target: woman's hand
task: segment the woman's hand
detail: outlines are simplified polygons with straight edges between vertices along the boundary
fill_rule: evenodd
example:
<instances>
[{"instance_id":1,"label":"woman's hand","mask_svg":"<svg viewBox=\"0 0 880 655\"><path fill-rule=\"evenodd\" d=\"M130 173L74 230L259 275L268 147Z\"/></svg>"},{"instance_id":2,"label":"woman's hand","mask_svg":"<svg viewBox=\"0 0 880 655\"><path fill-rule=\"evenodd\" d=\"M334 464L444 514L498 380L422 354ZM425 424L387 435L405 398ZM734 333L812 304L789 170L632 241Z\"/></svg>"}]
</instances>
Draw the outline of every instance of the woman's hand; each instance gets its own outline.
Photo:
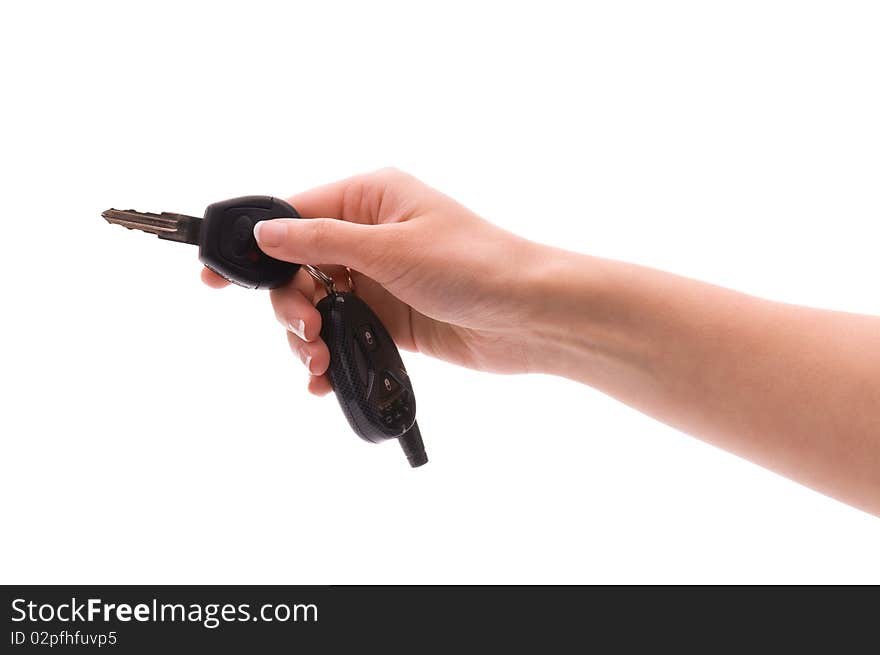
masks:
<instances>
[{"instance_id":1,"label":"woman's hand","mask_svg":"<svg viewBox=\"0 0 880 655\"><path fill-rule=\"evenodd\" d=\"M521 282L543 248L492 225L463 206L405 173L391 169L354 177L296 195L289 200L305 219L279 219L258 223L255 234L262 251L280 260L315 265L334 277L337 288L348 289L349 277L345 267L349 267L356 291L379 316L398 346L480 370L509 373L541 370L540 359L530 347L525 319L530 313L529 289ZM320 396L331 390L326 375L330 353L320 337L321 317L314 305L325 291L302 269L287 285L269 292L276 317L286 329L290 346L311 373L309 389ZM228 283L207 268L202 277L209 286L220 288Z\"/></svg>"},{"instance_id":2,"label":"woman's hand","mask_svg":"<svg viewBox=\"0 0 880 655\"><path fill-rule=\"evenodd\" d=\"M258 223L257 239L264 252L283 260L321 265L344 287L349 266L358 293L377 312L399 345L481 370L500 372L547 372L588 384L658 419L880 516L880 319L769 302L693 280L621 262L604 260L530 243L489 224L449 198L400 172L381 171L303 193L290 200L310 220L280 219ZM300 271L289 285L270 293L277 317L288 329L289 342L309 368L313 393L327 393L328 348L319 340L320 316L314 306L316 287L306 272ZM204 280L215 287L226 283L207 271Z\"/></svg>"}]
</instances>

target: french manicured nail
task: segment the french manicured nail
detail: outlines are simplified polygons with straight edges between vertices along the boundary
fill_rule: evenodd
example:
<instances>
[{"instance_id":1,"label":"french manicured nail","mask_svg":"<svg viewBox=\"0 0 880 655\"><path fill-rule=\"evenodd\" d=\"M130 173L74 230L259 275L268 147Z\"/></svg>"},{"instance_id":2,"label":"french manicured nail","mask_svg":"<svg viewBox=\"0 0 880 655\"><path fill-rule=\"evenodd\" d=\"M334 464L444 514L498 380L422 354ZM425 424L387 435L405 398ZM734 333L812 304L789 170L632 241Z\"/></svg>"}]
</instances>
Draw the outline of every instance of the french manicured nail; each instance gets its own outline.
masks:
<instances>
[{"instance_id":1,"label":"french manicured nail","mask_svg":"<svg viewBox=\"0 0 880 655\"><path fill-rule=\"evenodd\" d=\"M293 343L289 343L291 351L295 354L311 373L310 365L313 357L309 354L308 349L305 344Z\"/></svg>"},{"instance_id":2,"label":"french manicured nail","mask_svg":"<svg viewBox=\"0 0 880 655\"><path fill-rule=\"evenodd\" d=\"M283 242L287 232L287 224L282 221L268 220L256 223L254 227L254 235L257 241L261 246L274 247L280 246Z\"/></svg>"},{"instance_id":3,"label":"french manicured nail","mask_svg":"<svg viewBox=\"0 0 880 655\"><path fill-rule=\"evenodd\" d=\"M305 341L306 339L304 332L304 321L301 319L297 319L292 321L288 322L287 326L288 330L294 334L301 339Z\"/></svg>"}]
</instances>

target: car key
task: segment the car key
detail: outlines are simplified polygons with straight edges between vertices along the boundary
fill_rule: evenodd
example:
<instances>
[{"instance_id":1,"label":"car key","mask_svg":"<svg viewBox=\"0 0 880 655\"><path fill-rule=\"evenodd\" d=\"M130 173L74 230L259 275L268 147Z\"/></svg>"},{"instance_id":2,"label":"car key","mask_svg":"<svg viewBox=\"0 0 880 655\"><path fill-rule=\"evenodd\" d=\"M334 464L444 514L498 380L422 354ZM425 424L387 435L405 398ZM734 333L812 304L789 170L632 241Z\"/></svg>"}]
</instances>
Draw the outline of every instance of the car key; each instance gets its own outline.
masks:
<instances>
[{"instance_id":1,"label":"car key","mask_svg":"<svg viewBox=\"0 0 880 655\"><path fill-rule=\"evenodd\" d=\"M314 266L304 265L305 270L324 285L328 295L316 305L323 318L321 334L330 351L328 375L344 414L357 435L373 444L397 437L411 466L419 467L428 461L415 416L415 399L413 389L397 348L379 319L366 304L353 293L337 291L331 278ZM199 260L226 280L247 288L273 288L283 285L296 273L301 265L274 259L260 250L253 235L253 227L259 221L274 218L301 218L295 208L285 201L267 196L247 196L210 204L202 218L167 212L157 214L126 210L109 209L101 214L110 223L155 234L160 238L199 246Z\"/></svg>"},{"instance_id":2,"label":"car key","mask_svg":"<svg viewBox=\"0 0 880 655\"><path fill-rule=\"evenodd\" d=\"M287 282L299 268L299 264L280 261L268 256L259 249L253 234L254 225L259 221L271 218L300 218L298 212L287 202L268 196L247 196L214 203L208 206L202 218L167 212L157 214L126 210L108 209L101 214L110 223L155 234L160 238L199 246L199 260L226 280L247 288L275 288Z\"/></svg>"}]
</instances>

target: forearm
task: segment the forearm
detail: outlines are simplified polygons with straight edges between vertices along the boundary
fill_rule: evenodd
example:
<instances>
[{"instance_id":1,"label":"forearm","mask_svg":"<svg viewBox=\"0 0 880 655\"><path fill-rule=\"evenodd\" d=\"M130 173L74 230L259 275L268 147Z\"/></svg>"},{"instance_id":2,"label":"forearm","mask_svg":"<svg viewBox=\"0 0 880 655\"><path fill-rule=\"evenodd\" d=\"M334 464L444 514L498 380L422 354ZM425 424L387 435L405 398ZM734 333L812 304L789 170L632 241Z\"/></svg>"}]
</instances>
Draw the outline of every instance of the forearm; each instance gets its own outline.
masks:
<instances>
[{"instance_id":1,"label":"forearm","mask_svg":"<svg viewBox=\"0 0 880 655\"><path fill-rule=\"evenodd\" d=\"M880 322L878 318L775 303L651 269L554 250L545 254L528 281L534 313L529 317L540 352L531 358L538 369L589 384L668 424L856 506L880 515Z\"/></svg>"}]
</instances>

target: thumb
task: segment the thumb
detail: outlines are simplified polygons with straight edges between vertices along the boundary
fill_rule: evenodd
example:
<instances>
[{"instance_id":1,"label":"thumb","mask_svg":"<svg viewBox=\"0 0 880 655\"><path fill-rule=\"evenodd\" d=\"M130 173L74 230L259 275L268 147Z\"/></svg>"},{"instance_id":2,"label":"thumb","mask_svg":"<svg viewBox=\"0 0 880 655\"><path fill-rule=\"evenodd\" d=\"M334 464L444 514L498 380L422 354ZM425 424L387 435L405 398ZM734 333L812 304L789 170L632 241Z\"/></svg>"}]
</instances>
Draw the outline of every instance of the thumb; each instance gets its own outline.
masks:
<instances>
[{"instance_id":1,"label":"thumb","mask_svg":"<svg viewBox=\"0 0 880 655\"><path fill-rule=\"evenodd\" d=\"M258 222L254 228L254 235L261 250L270 256L280 260L303 264L337 264L351 267L371 276L377 275L374 263L383 260L382 256L389 244L389 230L394 228L390 225L367 225L328 218L308 219L272 219Z\"/></svg>"}]
</instances>

